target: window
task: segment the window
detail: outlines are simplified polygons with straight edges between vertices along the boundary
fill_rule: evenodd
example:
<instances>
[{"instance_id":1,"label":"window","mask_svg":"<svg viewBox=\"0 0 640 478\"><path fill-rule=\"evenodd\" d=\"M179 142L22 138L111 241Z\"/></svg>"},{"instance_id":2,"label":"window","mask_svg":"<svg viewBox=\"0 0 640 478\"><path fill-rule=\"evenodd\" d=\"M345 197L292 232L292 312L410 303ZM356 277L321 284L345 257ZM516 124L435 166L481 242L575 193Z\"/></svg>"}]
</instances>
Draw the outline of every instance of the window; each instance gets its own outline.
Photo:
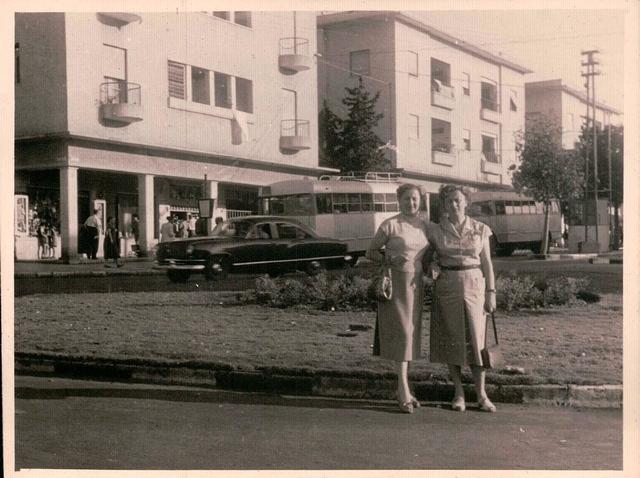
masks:
<instances>
[{"instance_id":1,"label":"window","mask_svg":"<svg viewBox=\"0 0 640 478\"><path fill-rule=\"evenodd\" d=\"M243 26L251 28L252 25L251 20L251 12L247 11L236 11L234 14L234 19L235 23Z\"/></svg>"},{"instance_id":2,"label":"window","mask_svg":"<svg viewBox=\"0 0 640 478\"><path fill-rule=\"evenodd\" d=\"M500 161L496 152L496 137L489 136L482 134L482 154L487 161L497 163Z\"/></svg>"},{"instance_id":3,"label":"window","mask_svg":"<svg viewBox=\"0 0 640 478\"><path fill-rule=\"evenodd\" d=\"M213 14L216 17L226 20L230 20L230 12L226 11L214 11Z\"/></svg>"},{"instance_id":4,"label":"window","mask_svg":"<svg viewBox=\"0 0 640 478\"><path fill-rule=\"evenodd\" d=\"M191 69L192 91L192 101L198 103L210 105L210 76L208 70L192 66Z\"/></svg>"},{"instance_id":5,"label":"window","mask_svg":"<svg viewBox=\"0 0 640 478\"><path fill-rule=\"evenodd\" d=\"M434 118L431 121L432 125L432 133L431 137L432 145L432 151L437 151L447 153L452 153L451 134L451 123Z\"/></svg>"},{"instance_id":6,"label":"window","mask_svg":"<svg viewBox=\"0 0 640 478\"><path fill-rule=\"evenodd\" d=\"M463 95L468 96L470 96L470 75L467 73L462 72L462 83Z\"/></svg>"},{"instance_id":7,"label":"window","mask_svg":"<svg viewBox=\"0 0 640 478\"><path fill-rule=\"evenodd\" d=\"M277 223L276 226L278 233L278 237L281 239L303 239L311 237L309 234L302 229L291 224L281 223Z\"/></svg>"},{"instance_id":8,"label":"window","mask_svg":"<svg viewBox=\"0 0 640 478\"><path fill-rule=\"evenodd\" d=\"M316 199L317 214L330 214L333 212L332 199L332 194L317 194Z\"/></svg>"},{"instance_id":9,"label":"window","mask_svg":"<svg viewBox=\"0 0 640 478\"><path fill-rule=\"evenodd\" d=\"M447 86L451 86L450 65L434 58L431 58L431 76L432 80L435 80L441 84Z\"/></svg>"},{"instance_id":10,"label":"window","mask_svg":"<svg viewBox=\"0 0 640 478\"><path fill-rule=\"evenodd\" d=\"M469 207L469 216L493 216L494 214L492 205L492 201L481 201L472 203Z\"/></svg>"},{"instance_id":11,"label":"window","mask_svg":"<svg viewBox=\"0 0 640 478\"><path fill-rule=\"evenodd\" d=\"M417 115L409 114L409 122L408 127L409 135L409 139L419 139L419 118Z\"/></svg>"},{"instance_id":12,"label":"window","mask_svg":"<svg viewBox=\"0 0 640 478\"><path fill-rule=\"evenodd\" d=\"M467 152L471 150L471 131L467 129L463 129L463 138L464 148Z\"/></svg>"},{"instance_id":13,"label":"window","mask_svg":"<svg viewBox=\"0 0 640 478\"><path fill-rule=\"evenodd\" d=\"M333 213L346 213L348 210L346 200L346 194L334 194L333 197Z\"/></svg>"},{"instance_id":14,"label":"window","mask_svg":"<svg viewBox=\"0 0 640 478\"><path fill-rule=\"evenodd\" d=\"M496 215L505 215L506 213L505 206L505 202L503 201L496 201L495 204L496 211Z\"/></svg>"},{"instance_id":15,"label":"window","mask_svg":"<svg viewBox=\"0 0 640 478\"><path fill-rule=\"evenodd\" d=\"M510 110L516 112L518 109L517 91L513 90L510 90Z\"/></svg>"},{"instance_id":16,"label":"window","mask_svg":"<svg viewBox=\"0 0 640 478\"><path fill-rule=\"evenodd\" d=\"M360 212L361 210L361 199L360 194L356 193L351 193L347 195L348 205L348 211L351 212Z\"/></svg>"},{"instance_id":17,"label":"window","mask_svg":"<svg viewBox=\"0 0 640 478\"><path fill-rule=\"evenodd\" d=\"M223 73L215 72L214 75L215 99L215 106L225 108L231 108L232 104L231 87L231 76Z\"/></svg>"},{"instance_id":18,"label":"window","mask_svg":"<svg viewBox=\"0 0 640 478\"><path fill-rule=\"evenodd\" d=\"M505 201L505 214L510 215L514 214L514 208L513 201Z\"/></svg>"},{"instance_id":19,"label":"window","mask_svg":"<svg viewBox=\"0 0 640 478\"><path fill-rule=\"evenodd\" d=\"M481 83L481 104L482 108L488 109L494 111L498 111L499 107L498 102L497 86L495 83L488 80L483 80Z\"/></svg>"},{"instance_id":20,"label":"window","mask_svg":"<svg viewBox=\"0 0 640 478\"><path fill-rule=\"evenodd\" d=\"M370 54L369 50L361 50L359 51L350 52L350 66L351 76L364 75L370 75Z\"/></svg>"},{"instance_id":21,"label":"window","mask_svg":"<svg viewBox=\"0 0 640 478\"><path fill-rule=\"evenodd\" d=\"M408 72L410 76L412 76L417 77L419 73L418 57L418 53L412 51L408 51Z\"/></svg>"},{"instance_id":22,"label":"window","mask_svg":"<svg viewBox=\"0 0 640 478\"><path fill-rule=\"evenodd\" d=\"M121 48L105 44L104 45L104 61L102 65L105 77L122 80L127 80L126 61L126 50Z\"/></svg>"},{"instance_id":23,"label":"window","mask_svg":"<svg viewBox=\"0 0 640 478\"><path fill-rule=\"evenodd\" d=\"M364 193L362 194L361 195L362 207L362 211L365 212L369 212L373 211L373 194L370 194Z\"/></svg>"},{"instance_id":24,"label":"window","mask_svg":"<svg viewBox=\"0 0 640 478\"><path fill-rule=\"evenodd\" d=\"M15 83L20 83L20 45L19 43L15 43Z\"/></svg>"},{"instance_id":25,"label":"window","mask_svg":"<svg viewBox=\"0 0 640 478\"><path fill-rule=\"evenodd\" d=\"M252 81L250 80L239 77L235 77L236 97L236 106L238 110L249 113L253 113Z\"/></svg>"},{"instance_id":26,"label":"window","mask_svg":"<svg viewBox=\"0 0 640 478\"><path fill-rule=\"evenodd\" d=\"M186 99L185 79L186 65L170 61L168 63L168 80L169 96L172 97L182 99Z\"/></svg>"}]
</instances>

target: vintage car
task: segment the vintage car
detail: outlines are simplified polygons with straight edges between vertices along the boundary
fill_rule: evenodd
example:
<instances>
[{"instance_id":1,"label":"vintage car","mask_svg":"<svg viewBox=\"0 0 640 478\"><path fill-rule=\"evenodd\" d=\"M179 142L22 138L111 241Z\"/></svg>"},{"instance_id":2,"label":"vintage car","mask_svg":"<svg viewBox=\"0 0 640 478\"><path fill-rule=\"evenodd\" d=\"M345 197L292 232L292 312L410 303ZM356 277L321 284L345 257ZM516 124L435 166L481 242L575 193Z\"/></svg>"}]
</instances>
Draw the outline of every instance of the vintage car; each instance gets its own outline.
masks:
<instances>
[{"instance_id":1,"label":"vintage car","mask_svg":"<svg viewBox=\"0 0 640 478\"><path fill-rule=\"evenodd\" d=\"M310 274L326 269L342 267L351 263L353 259L347 252L347 243L332 239L319 237L315 232L295 220L273 216L246 216L232 219L217 226L210 236L195 237L160 243L157 248L155 269L166 269L169 279L174 282L186 282L192 273L202 273L208 279L224 278L230 272L257 272L280 273L292 270L303 270Z\"/></svg>"}]
</instances>

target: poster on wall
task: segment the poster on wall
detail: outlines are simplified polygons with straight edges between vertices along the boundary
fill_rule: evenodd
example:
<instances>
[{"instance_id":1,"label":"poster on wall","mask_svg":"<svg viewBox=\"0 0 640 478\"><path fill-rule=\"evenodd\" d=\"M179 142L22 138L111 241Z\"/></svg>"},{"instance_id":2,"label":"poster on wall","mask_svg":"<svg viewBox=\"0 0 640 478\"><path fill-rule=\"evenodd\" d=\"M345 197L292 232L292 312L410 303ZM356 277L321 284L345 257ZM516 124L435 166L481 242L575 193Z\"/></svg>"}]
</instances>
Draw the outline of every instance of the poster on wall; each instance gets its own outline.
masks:
<instances>
[{"instance_id":1,"label":"poster on wall","mask_svg":"<svg viewBox=\"0 0 640 478\"><path fill-rule=\"evenodd\" d=\"M15 199L14 220L15 221L14 228L15 234L19 236L25 236L29 234L28 204L28 196L24 195L15 195Z\"/></svg>"},{"instance_id":2,"label":"poster on wall","mask_svg":"<svg viewBox=\"0 0 640 478\"><path fill-rule=\"evenodd\" d=\"M99 231L101 235L104 235L105 230L106 218L106 200L100 199L96 199L94 202L94 210L97 210L97 216L100 222Z\"/></svg>"}]
</instances>

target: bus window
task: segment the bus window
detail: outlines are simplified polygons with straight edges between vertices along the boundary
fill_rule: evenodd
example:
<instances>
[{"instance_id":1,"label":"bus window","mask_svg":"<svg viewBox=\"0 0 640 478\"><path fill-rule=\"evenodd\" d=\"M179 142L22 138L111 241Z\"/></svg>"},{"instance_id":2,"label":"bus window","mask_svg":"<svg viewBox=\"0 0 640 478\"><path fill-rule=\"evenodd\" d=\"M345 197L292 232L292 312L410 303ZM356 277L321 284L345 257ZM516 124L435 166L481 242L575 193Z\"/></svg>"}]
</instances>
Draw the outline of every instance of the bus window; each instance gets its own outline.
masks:
<instances>
[{"instance_id":1,"label":"bus window","mask_svg":"<svg viewBox=\"0 0 640 478\"><path fill-rule=\"evenodd\" d=\"M522 214L522 202L520 201L513 201L513 214Z\"/></svg>"},{"instance_id":2,"label":"bus window","mask_svg":"<svg viewBox=\"0 0 640 478\"><path fill-rule=\"evenodd\" d=\"M542 203L540 202L536 202L535 205L536 210L536 214L544 214L544 207Z\"/></svg>"},{"instance_id":3,"label":"bus window","mask_svg":"<svg viewBox=\"0 0 640 478\"><path fill-rule=\"evenodd\" d=\"M301 194L299 195L293 195L285 197L285 214L289 216L306 215L310 215L314 214L313 205L312 199L310 194Z\"/></svg>"},{"instance_id":4,"label":"bus window","mask_svg":"<svg viewBox=\"0 0 640 478\"><path fill-rule=\"evenodd\" d=\"M346 194L341 193L339 194L333 194L333 213L346 213L347 211Z\"/></svg>"},{"instance_id":5,"label":"bus window","mask_svg":"<svg viewBox=\"0 0 640 478\"><path fill-rule=\"evenodd\" d=\"M559 207L557 202L556 201L552 201L551 204L551 212L555 214L558 214L559 212Z\"/></svg>"},{"instance_id":6,"label":"bus window","mask_svg":"<svg viewBox=\"0 0 640 478\"><path fill-rule=\"evenodd\" d=\"M361 194L362 206L362 211L365 212L369 212L373 211L373 195L371 194Z\"/></svg>"},{"instance_id":7,"label":"bus window","mask_svg":"<svg viewBox=\"0 0 640 478\"><path fill-rule=\"evenodd\" d=\"M506 214L505 209L505 202L503 201L496 201L495 204L496 215L504 215Z\"/></svg>"},{"instance_id":8,"label":"bus window","mask_svg":"<svg viewBox=\"0 0 640 478\"><path fill-rule=\"evenodd\" d=\"M388 212L396 212L400 209L399 208L397 201L397 194L395 193L387 193L383 196L385 196L386 210Z\"/></svg>"},{"instance_id":9,"label":"bus window","mask_svg":"<svg viewBox=\"0 0 640 478\"><path fill-rule=\"evenodd\" d=\"M513 201L505 201L505 214L509 215L514 214L514 208Z\"/></svg>"},{"instance_id":10,"label":"bus window","mask_svg":"<svg viewBox=\"0 0 640 478\"><path fill-rule=\"evenodd\" d=\"M316 205L318 214L331 214L333 211L332 202L332 198L331 194L316 194Z\"/></svg>"},{"instance_id":11,"label":"bus window","mask_svg":"<svg viewBox=\"0 0 640 478\"><path fill-rule=\"evenodd\" d=\"M361 201L360 194L356 193L352 193L347 195L348 203L348 211L351 212L360 212L361 210Z\"/></svg>"},{"instance_id":12,"label":"bus window","mask_svg":"<svg viewBox=\"0 0 640 478\"><path fill-rule=\"evenodd\" d=\"M374 193L373 196L374 206L374 210L377 212L384 212L385 210L385 195L381 193Z\"/></svg>"}]
</instances>

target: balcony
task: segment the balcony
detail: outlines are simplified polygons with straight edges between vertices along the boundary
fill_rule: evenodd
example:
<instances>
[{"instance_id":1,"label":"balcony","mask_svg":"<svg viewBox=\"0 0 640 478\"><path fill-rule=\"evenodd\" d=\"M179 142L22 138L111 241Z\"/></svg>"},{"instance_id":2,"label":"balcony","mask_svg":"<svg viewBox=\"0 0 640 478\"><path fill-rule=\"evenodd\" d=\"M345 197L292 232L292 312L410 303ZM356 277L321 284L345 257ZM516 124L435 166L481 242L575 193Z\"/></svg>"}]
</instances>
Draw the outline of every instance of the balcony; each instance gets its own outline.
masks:
<instances>
[{"instance_id":1,"label":"balcony","mask_svg":"<svg viewBox=\"0 0 640 478\"><path fill-rule=\"evenodd\" d=\"M141 23L141 17L138 15L133 13L115 12L101 12L97 14L98 20L102 23L109 26L113 26L119 29L124 26L130 23L135 22Z\"/></svg>"},{"instance_id":2,"label":"balcony","mask_svg":"<svg viewBox=\"0 0 640 478\"><path fill-rule=\"evenodd\" d=\"M494 152L483 152L481 155L481 172L491 174L498 175L503 173L502 165L500 161L500 157Z\"/></svg>"},{"instance_id":3,"label":"balcony","mask_svg":"<svg viewBox=\"0 0 640 478\"><path fill-rule=\"evenodd\" d=\"M287 38L281 38L279 44L279 67L286 70L296 72L310 69L312 65L312 58L309 54L309 42L306 38L292 37Z\"/></svg>"},{"instance_id":4,"label":"balcony","mask_svg":"<svg viewBox=\"0 0 640 478\"><path fill-rule=\"evenodd\" d=\"M128 124L142 120L141 91L141 86L136 83L132 83L124 81L114 81L100 84L100 117L103 121L124 124Z\"/></svg>"},{"instance_id":5,"label":"balcony","mask_svg":"<svg viewBox=\"0 0 640 478\"><path fill-rule=\"evenodd\" d=\"M289 119L287 120L282 120L280 128L280 138L279 143L280 149L287 151L297 151L310 149L311 145L310 128L310 122L307 120Z\"/></svg>"},{"instance_id":6,"label":"balcony","mask_svg":"<svg viewBox=\"0 0 640 478\"><path fill-rule=\"evenodd\" d=\"M435 144L432 150L432 163L437 164L448 166L452 166L455 164L456 156L454 146L455 145L443 143Z\"/></svg>"},{"instance_id":7,"label":"balcony","mask_svg":"<svg viewBox=\"0 0 640 478\"><path fill-rule=\"evenodd\" d=\"M501 123L501 114L499 110L499 106L497 102L488 98L481 98L481 114L480 112L481 119L491 122L496 123Z\"/></svg>"},{"instance_id":8,"label":"balcony","mask_svg":"<svg viewBox=\"0 0 640 478\"><path fill-rule=\"evenodd\" d=\"M442 84L439 80L432 80L431 93L431 101L432 105L440 107L445 109L452 110L455 108L455 97L454 88L450 86Z\"/></svg>"}]
</instances>

